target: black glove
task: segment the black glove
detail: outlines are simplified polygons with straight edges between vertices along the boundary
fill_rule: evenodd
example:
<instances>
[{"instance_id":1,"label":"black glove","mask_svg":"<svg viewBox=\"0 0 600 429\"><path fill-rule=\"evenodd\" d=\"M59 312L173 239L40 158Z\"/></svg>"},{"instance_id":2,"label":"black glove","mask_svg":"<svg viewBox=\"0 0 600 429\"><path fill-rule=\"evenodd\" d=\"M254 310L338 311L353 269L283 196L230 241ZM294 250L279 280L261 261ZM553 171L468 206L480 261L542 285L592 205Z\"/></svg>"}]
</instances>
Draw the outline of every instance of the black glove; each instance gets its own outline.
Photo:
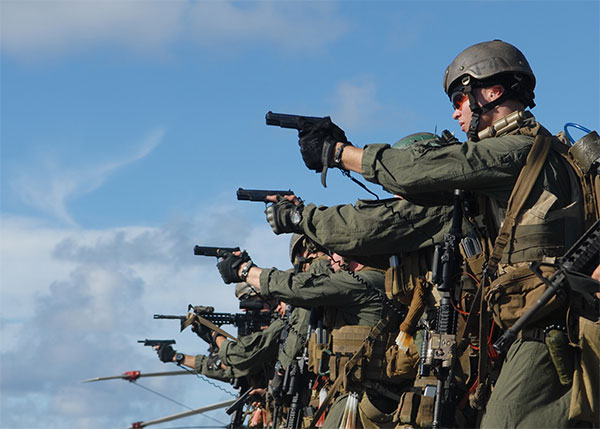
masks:
<instances>
[{"instance_id":1,"label":"black glove","mask_svg":"<svg viewBox=\"0 0 600 429\"><path fill-rule=\"evenodd\" d=\"M282 398L282 387L284 376L284 371L277 362L275 373L273 377L269 382L268 387L268 391L269 395L277 401Z\"/></svg>"},{"instance_id":2,"label":"black glove","mask_svg":"<svg viewBox=\"0 0 600 429\"><path fill-rule=\"evenodd\" d=\"M241 255L235 255L229 252L223 252L223 258L217 265L219 271L223 280L227 284L238 283L245 281L245 279L241 278L238 273L240 266L245 263L251 261L249 256L246 251L243 251Z\"/></svg>"},{"instance_id":3,"label":"black glove","mask_svg":"<svg viewBox=\"0 0 600 429\"><path fill-rule=\"evenodd\" d=\"M176 351L173 349L171 345L162 345L157 349L157 353L160 360L165 363L172 362L175 355L176 355Z\"/></svg>"},{"instance_id":4,"label":"black glove","mask_svg":"<svg viewBox=\"0 0 600 429\"><path fill-rule=\"evenodd\" d=\"M300 121L299 144L303 160L308 168L317 172L321 172L324 167L324 160L327 166L334 166L333 160L336 142L340 142L347 143L348 141L343 130L333 123L329 117L325 117L318 121ZM327 154L323 154L323 149L326 141L330 143Z\"/></svg>"},{"instance_id":5,"label":"black glove","mask_svg":"<svg viewBox=\"0 0 600 429\"><path fill-rule=\"evenodd\" d=\"M266 219L270 225L274 233L278 235L284 233L303 233L303 230L299 226L299 224L302 219L303 204L297 205L297 206L292 202L282 197L279 201L268 206L265 211Z\"/></svg>"},{"instance_id":6,"label":"black glove","mask_svg":"<svg viewBox=\"0 0 600 429\"><path fill-rule=\"evenodd\" d=\"M209 344L213 344L213 335L212 337L213 332L211 329L204 325L199 323L194 323L194 324L191 329L195 333L202 339Z\"/></svg>"}]
</instances>

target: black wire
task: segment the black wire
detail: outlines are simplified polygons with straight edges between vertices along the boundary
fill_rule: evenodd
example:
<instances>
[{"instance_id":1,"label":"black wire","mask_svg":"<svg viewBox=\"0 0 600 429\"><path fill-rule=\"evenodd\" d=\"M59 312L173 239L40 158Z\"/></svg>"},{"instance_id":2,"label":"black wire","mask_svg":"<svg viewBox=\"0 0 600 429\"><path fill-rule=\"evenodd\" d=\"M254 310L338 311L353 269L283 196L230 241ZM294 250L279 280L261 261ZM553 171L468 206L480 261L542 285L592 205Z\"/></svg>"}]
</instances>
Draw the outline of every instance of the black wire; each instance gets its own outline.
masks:
<instances>
[{"instance_id":1,"label":"black wire","mask_svg":"<svg viewBox=\"0 0 600 429\"><path fill-rule=\"evenodd\" d=\"M369 189L368 189L366 185L361 182L357 179L352 176L351 177L350 171L343 169L340 170L342 174L343 175L347 177L366 191L372 195L378 200L380 199L378 195Z\"/></svg>"},{"instance_id":2,"label":"black wire","mask_svg":"<svg viewBox=\"0 0 600 429\"><path fill-rule=\"evenodd\" d=\"M177 404L189 410L193 410L193 409L169 397L162 394L142 385L141 385L136 382L131 383L161 397Z\"/></svg>"},{"instance_id":3,"label":"black wire","mask_svg":"<svg viewBox=\"0 0 600 429\"><path fill-rule=\"evenodd\" d=\"M166 429L193 429L198 428L207 429L214 428L212 429L221 428L226 428L227 426L228 425L225 425L221 426L172 426L169 428L163 428ZM199 414L202 415L204 414Z\"/></svg>"},{"instance_id":4,"label":"black wire","mask_svg":"<svg viewBox=\"0 0 600 429\"><path fill-rule=\"evenodd\" d=\"M191 411L194 410L193 409L184 404L181 403L167 396L153 390L134 381L133 384L148 391L157 395L163 398L179 405ZM224 426L218 426L221 427L227 427L223 423L216 419L208 415L204 414L199 414L202 416L210 419ZM231 395L235 397L235 395L230 392L211 382L207 379L205 379L208 383ZM196 374L201 379L200 375L182 366L179 366L191 373Z\"/></svg>"},{"instance_id":5,"label":"black wire","mask_svg":"<svg viewBox=\"0 0 600 429\"><path fill-rule=\"evenodd\" d=\"M205 376L195 371L189 369L183 365L177 365L181 368L189 372L190 373L195 375L200 379L206 382L216 388L228 394L233 397L236 397L237 395L225 389L212 381Z\"/></svg>"},{"instance_id":6,"label":"black wire","mask_svg":"<svg viewBox=\"0 0 600 429\"><path fill-rule=\"evenodd\" d=\"M378 294L382 299L382 305L387 306L393 310L403 319L406 317L407 313L406 309L400 307L393 301L388 298L384 291L378 289L371 285L366 281L349 268L346 264L339 262L341 261L332 260L332 264L337 264L339 267L350 275L357 281L368 289Z\"/></svg>"}]
</instances>

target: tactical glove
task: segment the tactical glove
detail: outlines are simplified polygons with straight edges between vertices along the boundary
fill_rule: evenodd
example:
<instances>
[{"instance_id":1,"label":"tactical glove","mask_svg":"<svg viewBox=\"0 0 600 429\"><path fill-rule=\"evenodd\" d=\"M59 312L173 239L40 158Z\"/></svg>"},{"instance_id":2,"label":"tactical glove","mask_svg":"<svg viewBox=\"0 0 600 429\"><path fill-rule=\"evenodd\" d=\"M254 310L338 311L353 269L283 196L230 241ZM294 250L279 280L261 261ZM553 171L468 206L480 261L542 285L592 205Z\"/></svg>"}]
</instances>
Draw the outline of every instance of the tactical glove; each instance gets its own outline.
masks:
<instances>
[{"instance_id":1,"label":"tactical glove","mask_svg":"<svg viewBox=\"0 0 600 429\"><path fill-rule=\"evenodd\" d=\"M223 280L227 284L238 283L245 281L238 273L240 266L247 262L251 262L251 259L245 250L241 255L235 255L230 252L223 252L223 258L217 265L219 271Z\"/></svg>"},{"instance_id":2,"label":"tactical glove","mask_svg":"<svg viewBox=\"0 0 600 429\"><path fill-rule=\"evenodd\" d=\"M279 363L277 363L275 373L273 377L269 382L268 387L268 391L269 395L277 401L281 400L282 394L282 387L284 376L284 371L281 367Z\"/></svg>"},{"instance_id":3,"label":"tactical glove","mask_svg":"<svg viewBox=\"0 0 600 429\"><path fill-rule=\"evenodd\" d=\"M274 233L278 235L284 233L303 233L303 230L299 226L299 224L302 219L303 204L297 205L290 201L284 198L280 198L279 201L268 206L265 211L266 219L270 225Z\"/></svg>"},{"instance_id":4,"label":"tactical glove","mask_svg":"<svg viewBox=\"0 0 600 429\"><path fill-rule=\"evenodd\" d=\"M321 172L325 166L334 166L333 157L334 159L335 143L340 142L347 143L348 141L343 130L333 123L329 117L325 117L317 122L300 121L301 130L299 132L299 144L303 160L308 168L317 172ZM324 146L327 141L327 147Z\"/></svg>"},{"instance_id":5,"label":"tactical glove","mask_svg":"<svg viewBox=\"0 0 600 429\"><path fill-rule=\"evenodd\" d=\"M165 363L172 362L175 355L176 355L176 351L173 349L171 345L162 345L157 349L157 353L160 360Z\"/></svg>"},{"instance_id":6,"label":"tactical glove","mask_svg":"<svg viewBox=\"0 0 600 429\"><path fill-rule=\"evenodd\" d=\"M211 329L204 325L196 322L191 328L194 333L195 333L202 339L209 344L213 344L213 335L212 337L213 332Z\"/></svg>"}]
</instances>

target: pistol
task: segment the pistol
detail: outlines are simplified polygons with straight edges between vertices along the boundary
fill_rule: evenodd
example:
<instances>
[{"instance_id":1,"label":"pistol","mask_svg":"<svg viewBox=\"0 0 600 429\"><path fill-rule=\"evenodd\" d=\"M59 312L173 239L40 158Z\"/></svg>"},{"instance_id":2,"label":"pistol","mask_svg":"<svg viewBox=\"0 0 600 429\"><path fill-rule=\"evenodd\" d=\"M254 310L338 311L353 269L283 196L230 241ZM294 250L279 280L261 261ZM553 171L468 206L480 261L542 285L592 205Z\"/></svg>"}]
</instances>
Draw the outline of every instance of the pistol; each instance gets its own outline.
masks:
<instances>
[{"instance_id":1,"label":"pistol","mask_svg":"<svg viewBox=\"0 0 600 429\"><path fill-rule=\"evenodd\" d=\"M330 119L330 117L315 117L294 115L278 113L275 113L268 111L265 117L267 125L279 126L279 127L299 130L299 131L303 129L303 124L310 123L315 125L326 119ZM336 142L331 139L325 139L322 151L321 158L323 166L321 172L321 182L324 187L326 187L326 177L329 166L327 164L328 154L332 153L333 147L335 147Z\"/></svg>"},{"instance_id":2,"label":"pistol","mask_svg":"<svg viewBox=\"0 0 600 429\"><path fill-rule=\"evenodd\" d=\"M265 117L267 125L278 126L284 128L288 128L292 129L301 130L300 122L315 122L320 121L324 119L324 117L316 117L295 115L289 114L275 113L268 111Z\"/></svg>"},{"instance_id":3,"label":"pistol","mask_svg":"<svg viewBox=\"0 0 600 429\"><path fill-rule=\"evenodd\" d=\"M205 256L222 257L224 253L231 253L236 251L240 251L239 247L232 248L224 247L212 247L200 246L196 245L194 248L194 254L200 256Z\"/></svg>"},{"instance_id":4,"label":"pistol","mask_svg":"<svg viewBox=\"0 0 600 429\"><path fill-rule=\"evenodd\" d=\"M270 195L284 196L287 195L294 195L294 192L291 190L264 190L248 189L238 188L236 193L238 201L239 200L257 202L263 202L268 203L266 197Z\"/></svg>"},{"instance_id":5,"label":"pistol","mask_svg":"<svg viewBox=\"0 0 600 429\"><path fill-rule=\"evenodd\" d=\"M176 343L176 341L174 340L158 340L147 339L143 340L139 340L136 342L141 343L145 346L150 346L155 347L153 346L171 345Z\"/></svg>"}]
</instances>

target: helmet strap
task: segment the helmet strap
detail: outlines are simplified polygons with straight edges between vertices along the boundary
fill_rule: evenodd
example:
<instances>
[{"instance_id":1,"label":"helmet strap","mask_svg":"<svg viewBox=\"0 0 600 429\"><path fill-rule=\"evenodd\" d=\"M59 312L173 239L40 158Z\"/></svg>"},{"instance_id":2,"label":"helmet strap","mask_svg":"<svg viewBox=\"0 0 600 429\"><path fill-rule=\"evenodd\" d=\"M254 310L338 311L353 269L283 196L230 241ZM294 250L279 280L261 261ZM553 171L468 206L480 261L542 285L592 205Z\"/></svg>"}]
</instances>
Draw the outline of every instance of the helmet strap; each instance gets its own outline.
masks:
<instances>
[{"instance_id":1,"label":"helmet strap","mask_svg":"<svg viewBox=\"0 0 600 429\"><path fill-rule=\"evenodd\" d=\"M469 140L475 142L479 141L478 131L481 115L489 111L506 100L510 92L507 88L500 97L482 106L479 106L472 91L472 86L470 85L465 86L463 91L468 97L471 108L472 116L467 133ZM471 106L478 106L474 108Z\"/></svg>"}]
</instances>

